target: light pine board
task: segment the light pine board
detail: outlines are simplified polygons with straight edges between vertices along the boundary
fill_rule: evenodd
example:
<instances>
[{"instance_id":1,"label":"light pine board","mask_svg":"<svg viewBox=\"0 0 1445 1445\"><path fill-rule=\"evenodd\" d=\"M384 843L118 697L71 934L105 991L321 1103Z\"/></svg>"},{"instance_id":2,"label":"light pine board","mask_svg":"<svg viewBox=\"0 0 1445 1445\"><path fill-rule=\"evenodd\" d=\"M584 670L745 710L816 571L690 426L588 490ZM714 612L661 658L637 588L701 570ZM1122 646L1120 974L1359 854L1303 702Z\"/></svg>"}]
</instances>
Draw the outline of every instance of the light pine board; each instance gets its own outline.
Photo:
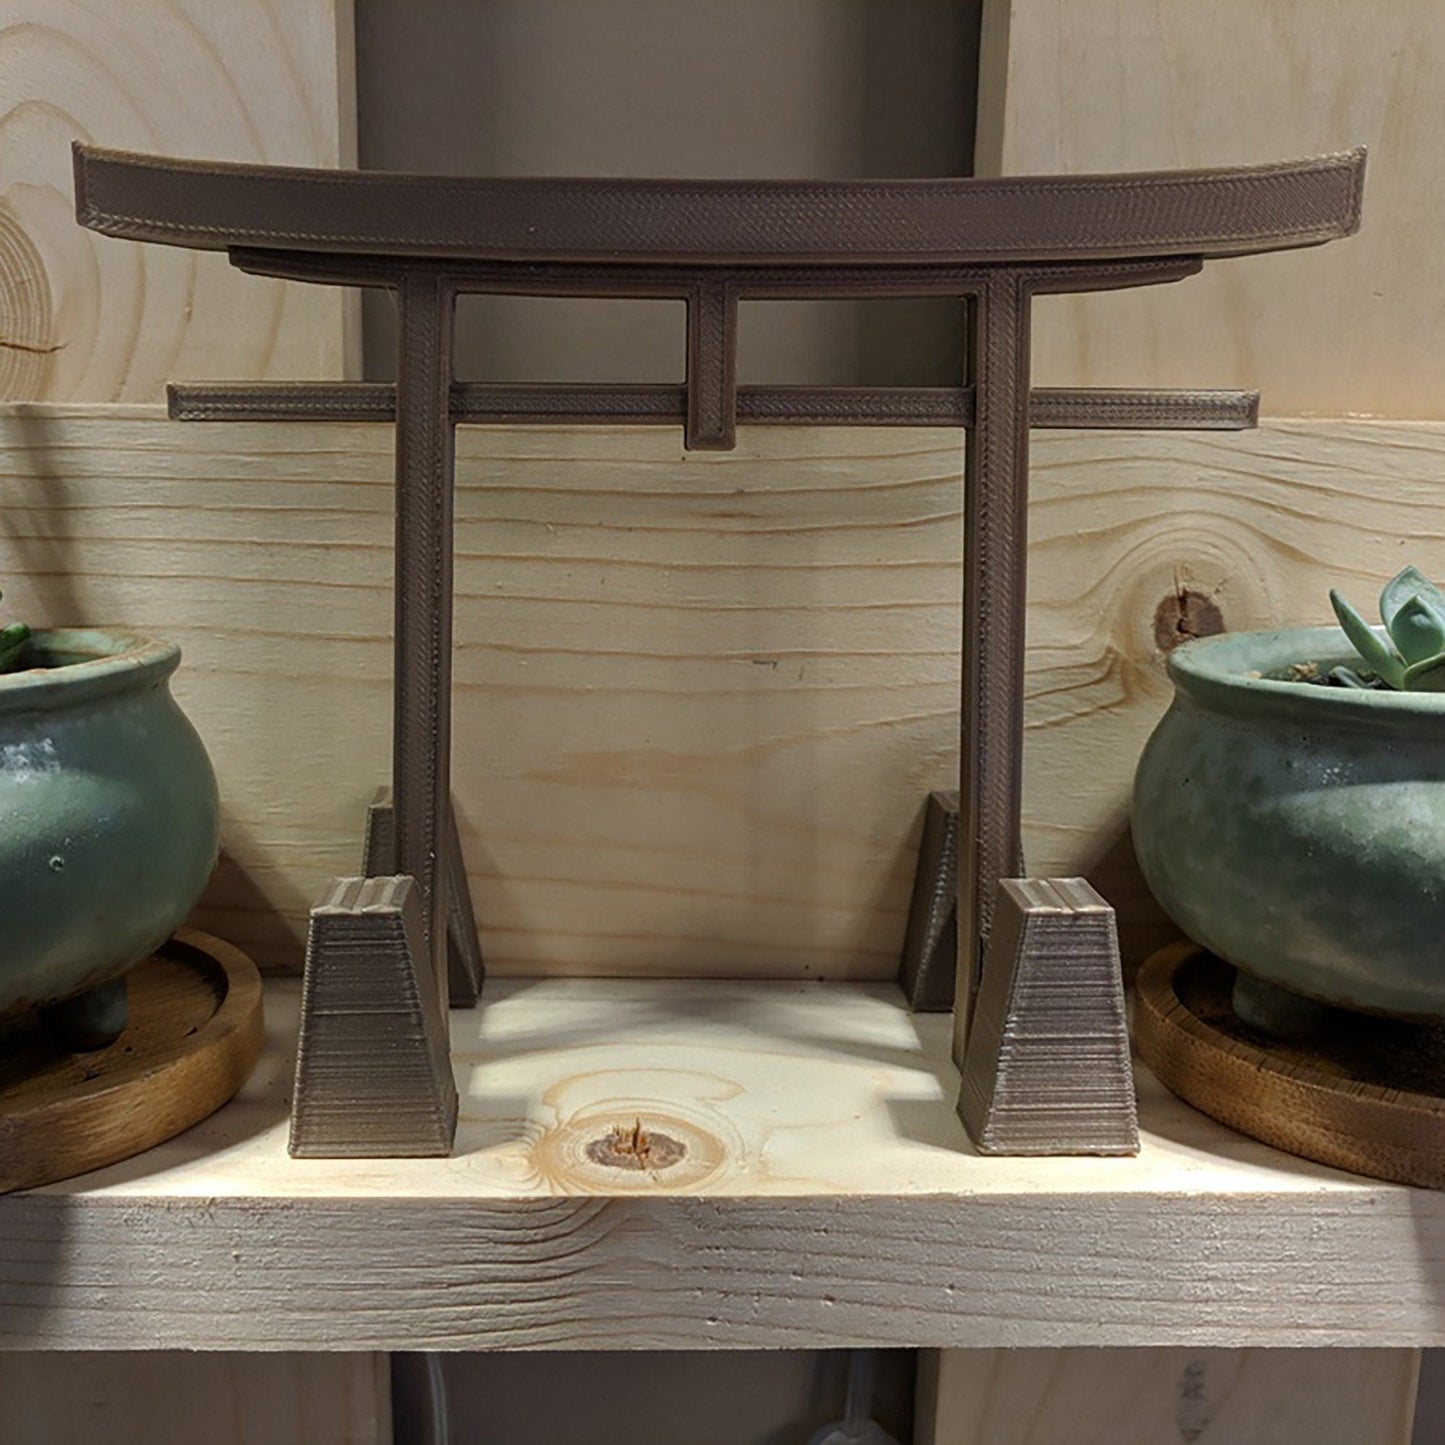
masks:
<instances>
[{"instance_id":1,"label":"light pine board","mask_svg":"<svg viewBox=\"0 0 1445 1445\"><path fill-rule=\"evenodd\" d=\"M1134 1159L978 1157L957 1119L948 1015L911 1016L895 985L557 979L494 982L481 1009L452 1014L453 1063L463 1098L455 1157L437 1160L289 1160L284 1150L297 984L273 980L268 1007L274 1043L241 1099L183 1136L122 1166L0 1201L0 1348L809 1348L867 1343L900 1346L1418 1346L1445 1342L1445 1196L1366 1181L1281 1155L1210 1122L1141 1077L1142 1152ZM593 1155L640 1125L657 1151L673 1139L686 1153L667 1169L613 1169Z\"/></svg>"},{"instance_id":2,"label":"light pine board","mask_svg":"<svg viewBox=\"0 0 1445 1445\"><path fill-rule=\"evenodd\" d=\"M155 401L173 379L331 378L359 372L358 302L345 292L242 276L221 256L107 239L82 229L75 220L70 151L71 140L184 157L332 167L355 164L352 0L66 0L0 0L0 344L0 398L105 401Z\"/></svg>"},{"instance_id":3,"label":"light pine board","mask_svg":"<svg viewBox=\"0 0 1445 1445\"><path fill-rule=\"evenodd\" d=\"M495 972L890 978L897 970L925 795L956 783L961 449L951 431L753 429L729 456L684 456L672 431L462 428L458 440L455 788L485 954ZM176 689L213 752L225 807L225 858L198 923L277 967L299 963L306 911L330 877L357 869L366 804L389 773L392 454L387 426L168 423L152 408L20 406L0 414L0 578L6 611L40 624L120 622L179 640L186 654ZM1338 584L1363 606L1406 559L1445 578L1445 425L1304 421L1230 434L1035 433L1024 837L1031 874L1089 876L1119 911L1124 955L1135 960L1166 937L1127 848L1128 793L1137 754L1169 698L1154 631L1157 605L1183 588L1212 600L1231 629L1328 621L1327 587Z\"/></svg>"},{"instance_id":4,"label":"light pine board","mask_svg":"<svg viewBox=\"0 0 1445 1445\"><path fill-rule=\"evenodd\" d=\"M1445 90L1437 81L1445 60L1445 9L1435 0L1379 0L1365 5L1323 5L1304 0L985 0L976 171L980 174L1078 173L1254 163L1370 146L1361 235L1317 250L1214 263L1190 282L1110 296L1044 298L1036 310L1034 378L1041 385L1257 386L1265 414L1445 417L1445 274L1438 262L1438 217L1445 206Z\"/></svg>"},{"instance_id":5,"label":"light pine board","mask_svg":"<svg viewBox=\"0 0 1445 1445\"><path fill-rule=\"evenodd\" d=\"M381 1354L322 1354L154 1353L134 1351L79 1354L0 1353L0 1437L9 1445L66 1445L103 1440L108 1445L198 1445L199 1441L230 1445L391 1445L389 1359Z\"/></svg>"},{"instance_id":6,"label":"light pine board","mask_svg":"<svg viewBox=\"0 0 1445 1445\"><path fill-rule=\"evenodd\" d=\"M921 1359L916 1445L1202 1445L1410 1445L1420 1356L1415 1350L1199 1349L1080 1350L989 1350L940 1352Z\"/></svg>"}]
</instances>

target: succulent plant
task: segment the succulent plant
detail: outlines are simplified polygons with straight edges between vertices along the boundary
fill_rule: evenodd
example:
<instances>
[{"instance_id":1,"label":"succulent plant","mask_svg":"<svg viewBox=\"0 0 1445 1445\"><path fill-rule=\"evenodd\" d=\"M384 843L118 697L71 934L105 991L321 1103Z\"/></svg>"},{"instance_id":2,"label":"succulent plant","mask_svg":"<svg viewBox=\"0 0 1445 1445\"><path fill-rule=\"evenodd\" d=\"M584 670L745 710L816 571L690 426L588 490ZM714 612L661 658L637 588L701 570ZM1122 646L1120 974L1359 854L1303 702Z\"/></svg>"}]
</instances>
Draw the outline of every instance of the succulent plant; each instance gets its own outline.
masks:
<instances>
[{"instance_id":1,"label":"succulent plant","mask_svg":"<svg viewBox=\"0 0 1445 1445\"><path fill-rule=\"evenodd\" d=\"M13 623L0 629L0 673L18 669L27 642L31 634L30 628L23 623Z\"/></svg>"},{"instance_id":2,"label":"succulent plant","mask_svg":"<svg viewBox=\"0 0 1445 1445\"><path fill-rule=\"evenodd\" d=\"M1445 594L1411 565L1395 576L1381 592L1379 607L1388 642L1334 589L1329 595L1338 621L1365 664L1365 670L1375 681L1348 667L1336 667L1330 674L1332 681L1355 687L1382 686L1394 690L1445 691Z\"/></svg>"}]
</instances>

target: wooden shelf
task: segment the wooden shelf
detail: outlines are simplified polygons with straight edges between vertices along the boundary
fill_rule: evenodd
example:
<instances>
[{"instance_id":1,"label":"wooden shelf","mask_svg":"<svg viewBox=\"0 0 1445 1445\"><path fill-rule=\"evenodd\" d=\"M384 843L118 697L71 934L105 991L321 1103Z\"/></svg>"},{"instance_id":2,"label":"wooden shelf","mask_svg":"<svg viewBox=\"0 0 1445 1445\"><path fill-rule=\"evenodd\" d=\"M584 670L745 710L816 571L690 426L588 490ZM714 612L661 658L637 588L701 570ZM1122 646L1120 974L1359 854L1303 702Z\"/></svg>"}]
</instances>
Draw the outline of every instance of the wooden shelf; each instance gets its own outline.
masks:
<instances>
[{"instance_id":1,"label":"wooden shelf","mask_svg":"<svg viewBox=\"0 0 1445 1445\"><path fill-rule=\"evenodd\" d=\"M1376 1183L1296 1160L1227 1131L1169 1097L1141 1070L1142 1153L1135 1159L1002 1159L975 1156L953 1112L958 1079L949 1057L950 1018L910 1015L892 985L553 980L492 982L480 1011L453 1014L453 1043L464 1112L454 1158L431 1161L291 1161L284 1150L297 985L269 985L269 1049L243 1096L204 1124L127 1164L0 1202L0 1346L27 1349L152 1348L302 1349L815 1347L862 1343L919 1346L1216 1345L1416 1346L1445 1343L1445 1196ZM651 1171L607 1165L610 1133L642 1124L657 1161L685 1146L677 1162Z\"/></svg>"}]
</instances>

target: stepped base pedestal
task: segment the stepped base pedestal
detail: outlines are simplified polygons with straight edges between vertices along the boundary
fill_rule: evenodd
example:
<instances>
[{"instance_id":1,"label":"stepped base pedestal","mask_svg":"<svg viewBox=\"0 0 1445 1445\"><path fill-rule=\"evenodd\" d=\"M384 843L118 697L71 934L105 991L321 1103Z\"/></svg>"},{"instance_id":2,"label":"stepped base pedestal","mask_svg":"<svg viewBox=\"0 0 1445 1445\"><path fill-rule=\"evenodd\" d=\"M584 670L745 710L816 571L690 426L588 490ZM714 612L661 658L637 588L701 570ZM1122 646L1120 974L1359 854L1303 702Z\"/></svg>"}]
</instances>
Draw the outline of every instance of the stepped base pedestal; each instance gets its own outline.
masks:
<instances>
[{"instance_id":1,"label":"stepped base pedestal","mask_svg":"<svg viewBox=\"0 0 1445 1445\"><path fill-rule=\"evenodd\" d=\"M450 1063L447 1013L427 945L417 884L410 876L338 879L311 915L289 1144L291 1156L313 1158L378 1158L446 1156L452 1149L459 1098Z\"/></svg>"},{"instance_id":2,"label":"stepped base pedestal","mask_svg":"<svg viewBox=\"0 0 1445 1445\"><path fill-rule=\"evenodd\" d=\"M962 1069L959 1113L979 1151L990 1155L1137 1154L1139 1137L1114 911L1084 879L1013 879L1000 882L987 954Z\"/></svg>"}]
</instances>

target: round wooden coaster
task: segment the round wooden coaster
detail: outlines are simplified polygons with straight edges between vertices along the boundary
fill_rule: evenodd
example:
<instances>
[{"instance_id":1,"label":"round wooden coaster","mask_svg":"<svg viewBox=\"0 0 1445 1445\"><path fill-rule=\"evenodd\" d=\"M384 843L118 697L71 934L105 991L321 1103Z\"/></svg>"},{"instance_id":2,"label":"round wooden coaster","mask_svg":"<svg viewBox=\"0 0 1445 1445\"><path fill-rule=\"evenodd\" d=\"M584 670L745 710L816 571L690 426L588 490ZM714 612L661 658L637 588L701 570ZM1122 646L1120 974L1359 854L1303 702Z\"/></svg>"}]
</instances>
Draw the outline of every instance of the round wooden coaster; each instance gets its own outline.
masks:
<instances>
[{"instance_id":1,"label":"round wooden coaster","mask_svg":"<svg viewBox=\"0 0 1445 1445\"><path fill-rule=\"evenodd\" d=\"M1432 1188L1445 1188L1445 1029L1333 1010L1317 1034L1304 1043L1283 1043L1250 1028L1235 1016L1229 1002L1236 970L1194 944L1177 944L1159 951L1144 964L1137 981L1136 1040L1143 1060L1166 1087L1201 1111L1246 1134L1291 1153L1373 1177Z\"/></svg>"},{"instance_id":2,"label":"round wooden coaster","mask_svg":"<svg viewBox=\"0 0 1445 1445\"><path fill-rule=\"evenodd\" d=\"M237 948L201 932L182 930L128 975L129 1023L119 1038L106 1048L88 1053L65 1053L40 1030L11 1040L0 1062L0 1192L52 1182L129 1158L187 1129L231 1099L254 1067L262 1046L261 982L253 962Z\"/></svg>"}]
</instances>

